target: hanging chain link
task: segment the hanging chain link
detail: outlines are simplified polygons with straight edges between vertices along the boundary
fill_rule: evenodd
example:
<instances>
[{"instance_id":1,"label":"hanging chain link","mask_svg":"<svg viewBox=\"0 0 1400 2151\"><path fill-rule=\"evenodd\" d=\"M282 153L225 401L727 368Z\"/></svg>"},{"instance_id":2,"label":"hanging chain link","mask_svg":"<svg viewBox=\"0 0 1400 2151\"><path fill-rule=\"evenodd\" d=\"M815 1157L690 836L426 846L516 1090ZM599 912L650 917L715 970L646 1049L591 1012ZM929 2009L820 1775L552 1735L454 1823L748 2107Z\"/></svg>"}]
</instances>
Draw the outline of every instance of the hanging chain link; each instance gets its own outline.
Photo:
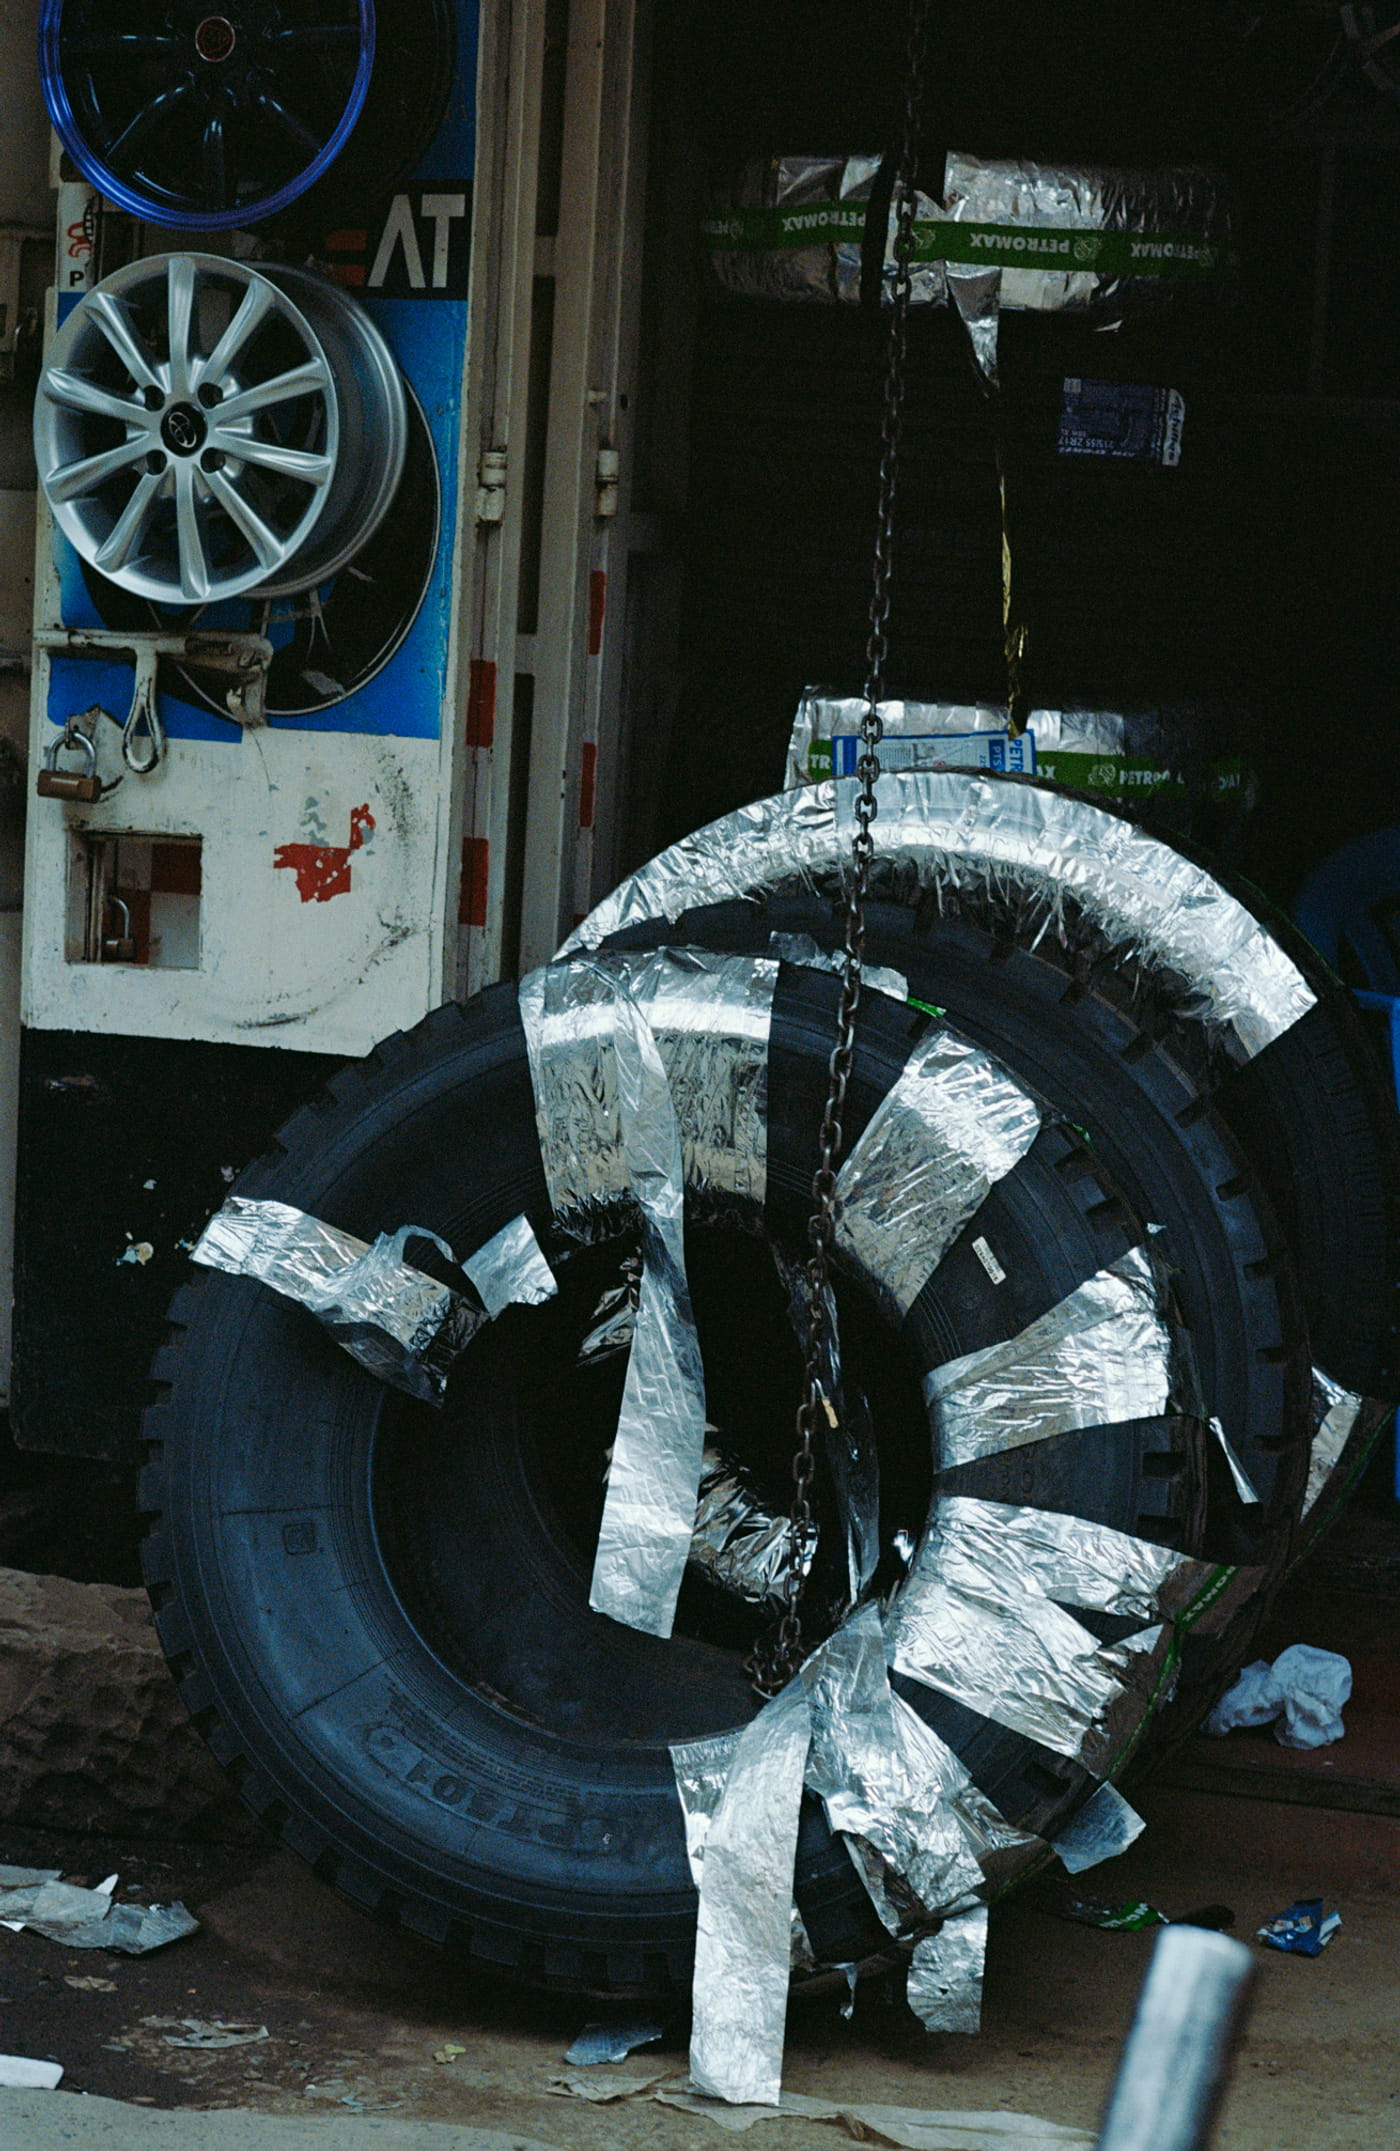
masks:
<instances>
[{"instance_id":1,"label":"hanging chain link","mask_svg":"<svg viewBox=\"0 0 1400 2151\"><path fill-rule=\"evenodd\" d=\"M812 1208L808 1223L803 1387L796 1417L796 1446L791 1468L794 1488L781 1613L775 1632L757 1644L747 1664L754 1688L763 1696L777 1694L804 1656L800 1604L815 1535L811 1503L816 1437L824 1422L835 1430L838 1417L823 1382L831 1315L830 1259L835 1239L836 1182L843 1141L843 1114L854 1054L856 1018L861 998L866 902L873 859L880 747L894 538L894 512L903 421L916 199L917 142L926 50L929 0L911 0L906 59L906 97L895 191L894 279L889 319L869 628L851 869L846 882L845 937L835 1043L829 1062L829 1082L818 1140L818 1162L811 1186Z\"/></svg>"}]
</instances>

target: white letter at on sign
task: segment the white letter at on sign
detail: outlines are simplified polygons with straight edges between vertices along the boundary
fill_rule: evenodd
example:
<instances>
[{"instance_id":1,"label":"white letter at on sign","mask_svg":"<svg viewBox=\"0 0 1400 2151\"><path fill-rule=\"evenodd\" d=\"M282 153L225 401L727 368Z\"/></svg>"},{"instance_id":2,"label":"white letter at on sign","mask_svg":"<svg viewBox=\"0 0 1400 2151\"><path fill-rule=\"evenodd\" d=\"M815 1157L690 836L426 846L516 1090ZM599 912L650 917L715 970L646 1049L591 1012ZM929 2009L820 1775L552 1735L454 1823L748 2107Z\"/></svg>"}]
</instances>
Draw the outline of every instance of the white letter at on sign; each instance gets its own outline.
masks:
<instances>
[{"instance_id":1,"label":"white letter at on sign","mask_svg":"<svg viewBox=\"0 0 1400 2151\"><path fill-rule=\"evenodd\" d=\"M422 290L425 286L424 269L410 201L406 194L398 194L393 199L377 251L367 280L368 288L382 287L397 242L402 244L409 286L414 290Z\"/></svg>"},{"instance_id":2,"label":"white letter at on sign","mask_svg":"<svg viewBox=\"0 0 1400 2151\"><path fill-rule=\"evenodd\" d=\"M465 216L466 206L465 192L448 194L425 194L422 198L422 215L434 223L434 240L432 270L432 287L445 290L448 280L450 222Z\"/></svg>"}]
</instances>

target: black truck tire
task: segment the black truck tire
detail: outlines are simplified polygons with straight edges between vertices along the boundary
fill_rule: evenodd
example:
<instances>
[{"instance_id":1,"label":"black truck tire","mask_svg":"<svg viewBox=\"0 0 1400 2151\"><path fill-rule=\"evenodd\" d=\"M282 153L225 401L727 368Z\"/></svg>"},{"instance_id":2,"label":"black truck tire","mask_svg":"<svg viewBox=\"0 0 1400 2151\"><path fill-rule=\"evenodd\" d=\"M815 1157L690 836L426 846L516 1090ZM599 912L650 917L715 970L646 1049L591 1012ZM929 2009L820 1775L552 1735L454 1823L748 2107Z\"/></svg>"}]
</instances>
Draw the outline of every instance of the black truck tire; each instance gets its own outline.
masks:
<instances>
[{"instance_id":1,"label":"black truck tire","mask_svg":"<svg viewBox=\"0 0 1400 2151\"><path fill-rule=\"evenodd\" d=\"M744 1722L756 1708L737 1644L716 1639L683 1597L676 1635L661 1643L587 1610L606 1416L581 1408L570 1370L591 1302L590 1250L569 1253L552 1234L516 991L501 987L389 1041L285 1127L278 1152L247 1170L236 1192L290 1203L368 1239L407 1220L424 1225L464 1254L525 1211L560 1274L560 1298L543 1309L508 1309L463 1355L441 1414L382 1386L349 1359L305 1310L246 1278L204 1273L178 1296L155 1373L164 1393L146 1417L146 1570L161 1638L196 1722L254 1810L359 1905L529 1981L603 1993L660 1993L689 1979L696 1911L668 1745ZM922 1292L899 1333L842 1302L853 1366L865 1359L895 1528L905 1503L929 1497L932 1466L917 1385L923 1368L1017 1330L1138 1241L1141 1229L1073 1131L1048 1117L1026 1157L996 1186ZM1172 1416L1044 1442L1014 1499L1087 1516L1194 1554L1201 1544L1204 1431L1194 1419ZM766 1231L801 1245L814 1139L811 1100L824 1086L836 980L783 966L773 1009ZM1082 1767L954 1705L938 1725L1009 1819L1052 1835L1094 1787ZM816 1802L806 1799L799 1843L797 1899L818 1958L827 1963L869 1958L889 1940ZM741 1341L759 1319L751 1232L698 1261L692 1281L708 1369L737 1394L760 1361ZM864 1014L851 1091L852 1136L893 1081L926 1016L877 1000ZM1017 1280L1011 1311L965 1243L978 1234L1004 1248ZM757 1442L788 1455L793 1384Z\"/></svg>"}]
</instances>

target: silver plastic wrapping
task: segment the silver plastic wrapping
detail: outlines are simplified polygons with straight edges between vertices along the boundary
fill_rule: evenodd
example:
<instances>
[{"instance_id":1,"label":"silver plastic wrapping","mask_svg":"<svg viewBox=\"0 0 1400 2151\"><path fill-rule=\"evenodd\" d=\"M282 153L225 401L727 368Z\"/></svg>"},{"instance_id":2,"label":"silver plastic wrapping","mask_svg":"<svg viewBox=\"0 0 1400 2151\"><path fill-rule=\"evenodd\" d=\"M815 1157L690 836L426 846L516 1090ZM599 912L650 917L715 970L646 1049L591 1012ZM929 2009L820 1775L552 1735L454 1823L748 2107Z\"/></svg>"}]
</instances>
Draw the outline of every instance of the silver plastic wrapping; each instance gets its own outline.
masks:
<instances>
[{"instance_id":1,"label":"silver plastic wrapping","mask_svg":"<svg viewBox=\"0 0 1400 2151\"><path fill-rule=\"evenodd\" d=\"M832 1409L822 1415L823 1451L840 1515L846 1566L846 1606L855 1606L872 1578L880 1557L879 1524L880 1489L878 1452L868 1402L859 1385L847 1375L841 1360L839 1315L834 1291L827 1285L818 1374L822 1393ZM790 1260L776 1245L772 1249L774 1262L788 1295L790 1321L800 1346L806 1338L809 1285L804 1267Z\"/></svg>"},{"instance_id":2,"label":"silver plastic wrapping","mask_svg":"<svg viewBox=\"0 0 1400 2151\"><path fill-rule=\"evenodd\" d=\"M767 1081L776 960L695 949L665 949L632 961L631 988L657 1038L682 1135L686 1187L702 1207L717 1194L736 1198L755 1210L762 1208L767 1181Z\"/></svg>"},{"instance_id":3,"label":"silver plastic wrapping","mask_svg":"<svg viewBox=\"0 0 1400 2151\"><path fill-rule=\"evenodd\" d=\"M1159 302L1184 280L1216 276L1232 262L1231 208L1221 176L1200 167L1131 170L984 159L953 152L945 162L943 210L918 231L918 254L945 262L951 282L955 275L1000 274L1000 310L1091 312L1104 321L1146 303Z\"/></svg>"},{"instance_id":4,"label":"silver plastic wrapping","mask_svg":"<svg viewBox=\"0 0 1400 2151\"><path fill-rule=\"evenodd\" d=\"M869 201L882 159L877 155L838 157L791 155L757 161L744 169L729 201L715 207L703 226L715 273L722 285L733 293L799 303L859 303L862 255Z\"/></svg>"},{"instance_id":5,"label":"silver plastic wrapping","mask_svg":"<svg viewBox=\"0 0 1400 2151\"><path fill-rule=\"evenodd\" d=\"M940 1498L912 1569L887 1622L887 1647L898 1670L1105 1776L1113 1767L1168 1662L1173 1617L1210 1591L1217 1578L1211 1566L1079 1518L961 1497ZM1120 1643L1101 1646L1068 1607L1115 1613L1143 1624Z\"/></svg>"},{"instance_id":6,"label":"silver plastic wrapping","mask_svg":"<svg viewBox=\"0 0 1400 2151\"><path fill-rule=\"evenodd\" d=\"M978 1906L945 1921L937 1933L922 1938L914 1947L907 1974L905 1995L910 2008L930 2032L977 2033L981 2023L981 2001L988 1933L988 1913L985 1906Z\"/></svg>"},{"instance_id":7,"label":"silver plastic wrapping","mask_svg":"<svg viewBox=\"0 0 1400 2151\"><path fill-rule=\"evenodd\" d=\"M674 1746L670 1751L686 1835L687 1858L696 1888L700 1888L705 1846L711 1824L720 1805L740 1733L735 1729L706 1739ZM790 1941L790 1966L794 1972L807 1973L817 1970L817 1960L796 1903L791 1908Z\"/></svg>"},{"instance_id":8,"label":"silver plastic wrapping","mask_svg":"<svg viewBox=\"0 0 1400 2151\"><path fill-rule=\"evenodd\" d=\"M905 1718L896 1719L879 1610L864 1606L804 1663L801 1676L810 1699L812 1742L805 1783L822 1800L830 1826L877 1853L882 1873L858 1855L856 1865L885 1924L896 1933L920 1917L936 1916L973 1899L984 1877L956 1804L967 1778L962 1766L947 1748L935 1758L941 1767L928 1771L929 1748L905 1738Z\"/></svg>"},{"instance_id":9,"label":"silver plastic wrapping","mask_svg":"<svg viewBox=\"0 0 1400 2151\"><path fill-rule=\"evenodd\" d=\"M1211 1027L1240 1058L1251 1057L1289 1029L1316 1001L1301 973L1267 932L1210 874L1141 829L1087 802L1019 782L949 770L891 772L881 780L877 888L936 895L954 911L963 899L1010 898L1031 926L1056 927L1072 909L1111 944L1121 961L1164 976L1175 986L1186 1011ZM623 882L577 929L567 948L593 948L630 924L680 915L707 904L807 888L830 894L847 870L856 786L854 779L799 788L741 809L682 840Z\"/></svg>"},{"instance_id":10,"label":"silver plastic wrapping","mask_svg":"<svg viewBox=\"0 0 1400 2151\"><path fill-rule=\"evenodd\" d=\"M1040 1127L1040 1106L995 1059L942 1025L923 1037L842 1164L836 1182L836 1245L862 1269L896 1317L902 1318L963 1226L980 1207L993 1183L1010 1171L1031 1146Z\"/></svg>"},{"instance_id":11,"label":"silver plastic wrapping","mask_svg":"<svg viewBox=\"0 0 1400 2151\"><path fill-rule=\"evenodd\" d=\"M785 155L756 161L745 168L725 201L714 205L702 228L716 277L727 292L793 303L858 304L862 296L862 259L870 200L882 159L877 155L825 156ZM910 270L914 303L940 303L946 296L944 271L935 261L916 261ZM894 277L894 206L890 207L882 279L888 296ZM916 196L916 217L928 219L938 206L925 195Z\"/></svg>"},{"instance_id":12,"label":"silver plastic wrapping","mask_svg":"<svg viewBox=\"0 0 1400 2151\"><path fill-rule=\"evenodd\" d=\"M970 1353L928 1372L923 1385L940 1466L944 1469L1072 1431L1165 1414L1173 1395L1173 1337L1159 1310L1158 1284L1146 1249L1136 1248L1085 1283L1053 1309L1006 1342Z\"/></svg>"},{"instance_id":13,"label":"silver plastic wrapping","mask_svg":"<svg viewBox=\"0 0 1400 2151\"><path fill-rule=\"evenodd\" d=\"M520 1006L534 1088L541 1155L559 1228L585 1240L616 1230L628 1205L642 1225L642 1267L625 1384L590 1592L593 1609L648 1633L669 1636L694 1529L706 1423L703 1372L684 1266L684 1196L686 1181L761 1205L766 1181L766 1070L775 962L668 949L643 957L606 956L537 971L520 984Z\"/></svg>"},{"instance_id":14,"label":"silver plastic wrapping","mask_svg":"<svg viewBox=\"0 0 1400 2151\"><path fill-rule=\"evenodd\" d=\"M1312 1438L1307 1485L1299 1521L1312 1515L1320 1499L1330 1490L1337 1467L1354 1435L1361 1434L1363 1441L1394 1408L1356 1395L1331 1380L1320 1368L1312 1368Z\"/></svg>"},{"instance_id":15,"label":"silver plastic wrapping","mask_svg":"<svg viewBox=\"0 0 1400 2151\"><path fill-rule=\"evenodd\" d=\"M789 1979L792 1897L800 1803L810 1735L807 1695L801 1680L794 1680L745 1727L735 1748L723 1796L706 1835L699 1885L690 2069L695 2089L733 2103L778 2105Z\"/></svg>"},{"instance_id":16,"label":"silver plastic wrapping","mask_svg":"<svg viewBox=\"0 0 1400 2151\"><path fill-rule=\"evenodd\" d=\"M1081 1873L1125 1851L1146 1828L1144 1821L1111 1783L1103 1782L1052 1842L1052 1847L1069 1874Z\"/></svg>"},{"instance_id":17,"label":"silver plastic wrapping","mask_svg":"<svg viewBox=\"0 0 1400 2151\"><path fill-rule=\"evenodd\" d=\"M811 935L775 932L770 934L769 952L776 959L796 966L839 973L844 970L844 952L821 947ZM864 964L861 970L862 988L907 1003L909 993L907 977L892 967Z\"/></svg>"},{"instance_id":18,"label":"silver plastic wrapping","mask_svg":"<svg viewBox=\"0 0 1400 2151\"><path fill-rule=\"evenodd\" d=\"M1247 1506L1258 1505L1260 1498L1220 1419L1211 1415L1207 1423L1222 1453L1240 1501Z\"/></svg>"},{"instance_id":19,"label":"silver plastic wrapping","mask_svg":"<svg viewBox=\"0 0 1400 2151\"><path fill-rule=\"evenodd\" d=\"M434 1233L409 1224L371 1244L283 1203L232 1196L205 1228L191 1258L200 1265L255 1278L312 1311L342 1347L372 1374L413 1396L440 1406L453 1363L479 1328L510 1303L540 1304L557 1290L552 1273L524 1216L515 1220L462 1265L483 1299L483 1308L403 1261L408 1242L427 1239L454 1262L453 1251Z\"/></svg>"},{"instance_id":20,"label":"silver plastic wrapping","mask_svg":"<svg viewBox=\"0 0 1400 2151\"><path fill-rule=\"evenodd\" d=\"M1035 708L1028 713L1022 742L1008 740L1010 714L1005 704L945 704L893 698L878 704L883 731L880 753L882 771L949 766L988 768L1002 773L1055 775L1055 762L1066 754L1119 764L1128 756L1149 758L1161 764L1165 775L1180 755L1179 739L1168 712L1157 708L1122 711ZM813 685L800 696L788 745L786 783L791 788L850 771L832 769L832 743L858 740L865 704L864 698Z\"/></svg>"},{"instance_id":21,"label":"silver plastic wrapping","mask_svg":"<svg viewBox=\"0 0 1400 2151\"><path fill-rule=\"evenodd\" d=\"M557 1292L557 1284L527 1219L521 1214L473 1254L463 1259L460 1265L481 1298L487 1316L493 1319L512 1304L541 1304Z\"/></svg>"},{"instance_id":22,"label":"silver plastic wrapping","mask_svg":"<svg viewBox=\"0 0 1400 2151\"><path fill-rule=\"evenodd\" d=\"M1176 1620L1201 1599L1220 1573L1214 1564L1077 1516L949 1494L938 1499L913 1574L936 1571L943 1584L995 1603L1013 1603L1028 1588L1072 1607L1134 1619L1145 1627L1161 1620ZM900 1600L901 1612L914 1586L912 1576Z\"/></svg>"},{"instance_id":23,"label":"silver plastic wrapping","mask_svg":"<svg viewBox=\"0 0 1400 2151\"><path fill-rule=\"evenodd\" d=\"M690 1548L690 1565L710 1583L752 1604L774 1607L780 1605L791 1564L794 1528L791 1518L768 1509L758 1501L743 1472L711 1442L706 1444ZM815 1528L799 1556L803 1575L809 1572L816 1545Z\"/></svg>"}]
</instances>

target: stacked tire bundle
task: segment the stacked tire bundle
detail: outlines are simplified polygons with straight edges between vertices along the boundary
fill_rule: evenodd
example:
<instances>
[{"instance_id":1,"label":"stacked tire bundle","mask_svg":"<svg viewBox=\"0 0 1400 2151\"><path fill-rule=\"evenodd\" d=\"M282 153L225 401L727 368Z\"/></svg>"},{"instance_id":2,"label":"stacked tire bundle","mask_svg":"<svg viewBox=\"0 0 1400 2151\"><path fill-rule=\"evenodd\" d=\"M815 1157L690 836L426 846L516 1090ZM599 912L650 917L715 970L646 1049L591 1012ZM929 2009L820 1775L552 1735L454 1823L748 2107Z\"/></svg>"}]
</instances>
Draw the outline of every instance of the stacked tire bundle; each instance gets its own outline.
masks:
<instances>
[{"instance_id":1,"label":"stacked tire bundle","mask_svg":"<svg viewBox=\"0 0 1400 2151\"><path fill-rule=\"evenodd\" d=\"M838 1243L836 1306L845 1406L860 1398L878 1461L877 1547L855 1595L897 1629L913 1569L949 1518L981 1517L1007 1545L1038 1533L1093 1547L1094 1576L1044 1584L1042 1636L1069 1634L1094 1679L1142 1651L1154 1677L1117 1694L1114 1739L1069 1740L1002 1668L891 1682L997 1819L984 1871L996 1890L1043 1856L1105 1779L1187 1731L1240 1662L1282 1572L1362 1457L1394 1384L1399 1203L1393 1111L1341 990L1263 903L1086 800L973 772L883 779L856 1051L843 1129L848 1233ZM759 1710L744 1663L772 1611L691 1568L667 1639L592 1613L587 1594L627 1353L596 1348L621 1304L638 1237L626 1207L599 1202L584 1236L552 1203L521 995L501 986L388 1042L283 1131L279 1153L248 1170L237 1195L285 1203L366 1240L409 1223L466 1255L524 1212L559 1280L547 1308L509 1308L461 1357L440 1415L376 1383L305 1312L247 1277L205 1276L177 1299L148 1429L148 1571L162 1637L198 1721L252 1806L358 1903L530 1980L602 1992L660 1992L689 1978L697 1908L673 1752L731 1733ZM847 836L840 788L820 787L746 809L664 853L601 905L560 960L635 980L660 960L728 982L655 1031L676 1095L685 1160L688 1279L712 1433L761 1507L786 1513L800 1365L785 1282L802 1253L835 1018ZM922 1257L925 1192L949 1177L907 1111L905 1164L858 1233L859 1182L896 1107L924 1095L938 1057L978 1080L947 1127L958 1158L981 1158L1007 1111L1022 1131ZM859 1964L889 1948L891 1932L821 1800L806 1793L794 1890L810 1964ZM819 1479L803 1629L809 1650L846 1620L836 1491ZM1113 1564L1147 1561L1191 1580L1192 1619L1154 1612ZM1131 1278L1138 1296L1127 1327L1075 1333L1069 1311ZM572 1105L584 1150L601 1091L585 1059ZM945 1398L961 1384L985 1418L955 1440ZM1038 1424L1001 1439L1008 1373ZM678 1054L700 1051L705 1083L677 1083ZM962 1580L980 1616L1005 1590Z\"/></svg>"}]
</instances>

